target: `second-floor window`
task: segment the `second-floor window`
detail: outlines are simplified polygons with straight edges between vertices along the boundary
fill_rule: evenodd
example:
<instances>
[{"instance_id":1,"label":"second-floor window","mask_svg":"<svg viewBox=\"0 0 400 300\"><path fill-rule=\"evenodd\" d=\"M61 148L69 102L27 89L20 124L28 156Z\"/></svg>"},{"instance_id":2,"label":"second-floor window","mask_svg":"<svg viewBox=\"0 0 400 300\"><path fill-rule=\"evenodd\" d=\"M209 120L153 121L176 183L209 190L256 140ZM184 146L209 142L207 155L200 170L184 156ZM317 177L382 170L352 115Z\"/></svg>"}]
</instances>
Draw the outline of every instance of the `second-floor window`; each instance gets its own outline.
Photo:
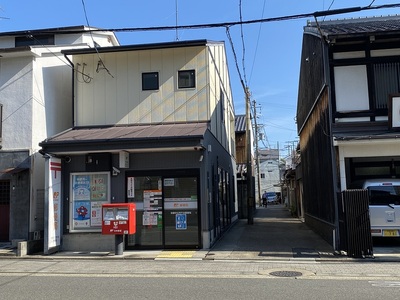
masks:
<instances>
[{"instance_id":1,"label":"second-floor window","mask_svg":"<svg viewBox=\"0 0 400 300\"><path fill-rule=\"evenodd\" d=\"M375 90L375 109L386 109L387 107L389 95L394 94L398 94L400 91L400 63L396 62L390 63L378 63L373 65L374 78Z\"/></svg>"},{"instance_id":2,"label":"second-floor window","mask_svg":"<svg viewBox=\"0 0 400 300\"><path fill-rule=\"evenodd\" d=\"M182 71L178 71L178 87L179 89L190 88L195 88L195 70L184 70Z\"/></svg>"},{"instance_id":3,"label":"second-floor window","mask_svg":"<svg viewBox=\"0 0 400 300\"><path fill-rule=\"evenodd\" d=\"M158 72L148 72L146 73L142 73L142 89L143 91L150 90L158 90L159 88L159 76Z\"/></svg>"},{"instance_id":4,"label":"second-floor window","mask_svg":"<svg viewBox=\"0 0 400 300\"><path fill-rule=\"evenodd\" d=\"M25 46L42 45L54 45L55 43L54 35L53 34L50 34L46 35L32 35L20 37L16 37L15 40L15 47Z\"/></svg>"}]
</instances>

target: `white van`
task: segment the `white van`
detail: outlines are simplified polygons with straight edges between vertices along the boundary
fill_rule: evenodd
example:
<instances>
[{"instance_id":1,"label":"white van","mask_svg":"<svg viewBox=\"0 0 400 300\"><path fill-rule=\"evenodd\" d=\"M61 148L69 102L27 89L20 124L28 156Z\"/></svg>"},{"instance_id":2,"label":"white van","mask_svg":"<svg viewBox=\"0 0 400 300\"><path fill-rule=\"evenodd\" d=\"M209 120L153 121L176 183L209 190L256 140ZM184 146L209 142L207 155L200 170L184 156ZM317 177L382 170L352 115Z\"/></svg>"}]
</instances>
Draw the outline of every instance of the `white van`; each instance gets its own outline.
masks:
<instances>
[{"instance_id":1,"label":"white van","mask_svg":"<svg viewBox=\"0 0 400 300\"><path fill-rule=\"evenodd\" d=\"M367 189L369 193L369 206L371 229L371 233L373 237L400 237L400 179L372 179L370 180L366 180L363 185L363 189Z\"/></svg>"}]
</instances>

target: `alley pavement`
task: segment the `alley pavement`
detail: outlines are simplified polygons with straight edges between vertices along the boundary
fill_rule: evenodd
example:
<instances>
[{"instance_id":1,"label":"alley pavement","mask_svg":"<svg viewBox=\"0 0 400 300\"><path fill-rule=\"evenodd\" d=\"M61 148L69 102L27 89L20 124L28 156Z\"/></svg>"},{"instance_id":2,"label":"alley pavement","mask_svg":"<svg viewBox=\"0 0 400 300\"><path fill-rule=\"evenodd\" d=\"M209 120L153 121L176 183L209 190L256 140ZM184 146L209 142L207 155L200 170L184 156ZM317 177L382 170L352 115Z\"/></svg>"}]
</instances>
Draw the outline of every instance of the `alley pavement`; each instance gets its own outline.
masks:
<instances>
[{"instance_id":1,"label":"alley pavement","mask_svg":"<svg viewBox=\"0 0 400 300\"><path fill-rule=\"evenodd\" d=\"M65 259L71 258L76 259L138 259L161 260L165 259L216 260L234 260L289 261L295 262L308 261L352 261L357 260L340 253L335 253L332 246L311 230L307 225L297 218L293 218L286 207L279 205L270 205L266 208L258 206L253 217L253 224L249 224L247 218L236 221L218 242L210 249L200 250L153 250L149 251L143 250L134 251L125 250L122 255L117 255L113 252L72 252L62 251L49 255L37 254L24 256L20 258ZM374 247L374 258L361 259L377 261L396 262L400 261L400 242L383 246ZM0 258L16 257L16 249L9 244L0 244Z\"/></svg>"}]
</instances>

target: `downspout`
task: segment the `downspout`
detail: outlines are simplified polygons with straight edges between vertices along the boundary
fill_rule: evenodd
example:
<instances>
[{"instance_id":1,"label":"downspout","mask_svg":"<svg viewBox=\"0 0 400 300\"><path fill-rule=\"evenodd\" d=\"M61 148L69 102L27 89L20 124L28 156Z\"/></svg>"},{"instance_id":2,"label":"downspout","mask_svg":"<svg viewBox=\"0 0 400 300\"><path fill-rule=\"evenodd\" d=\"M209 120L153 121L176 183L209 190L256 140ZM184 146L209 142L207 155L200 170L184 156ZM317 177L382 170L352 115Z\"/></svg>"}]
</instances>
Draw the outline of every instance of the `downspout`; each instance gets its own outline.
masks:
<instances>
[{"instance_id":1,"label":"downspout","mask_svg":"<svg viewBox=\"0 0 400 300\"><path fill-rule=\"evenodd\" d=\"M75 89L75 83L74 79L75 67L73 63L68 57L68 56L64 54L65 59L69 62L72 68L72 121L71 128L75 127L75 120L74 115L75 117L74 109Z\"/></svg>"}]
</instances>

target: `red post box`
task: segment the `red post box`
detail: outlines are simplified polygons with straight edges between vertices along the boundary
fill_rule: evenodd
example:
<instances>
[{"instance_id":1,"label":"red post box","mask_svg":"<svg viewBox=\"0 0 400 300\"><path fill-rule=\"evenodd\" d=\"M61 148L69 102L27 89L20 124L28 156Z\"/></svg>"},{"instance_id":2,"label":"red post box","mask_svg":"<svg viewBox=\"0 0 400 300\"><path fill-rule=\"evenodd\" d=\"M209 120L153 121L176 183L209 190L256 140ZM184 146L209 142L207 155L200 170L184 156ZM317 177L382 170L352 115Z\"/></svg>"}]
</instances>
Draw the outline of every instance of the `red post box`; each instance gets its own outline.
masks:
<instances>
[{"instance_id":1,"label":"red post box","mask_svg":"<svg viewBox=\"0 0 400 300\"><path fill-rule=\"evenodd\" d=\"M125 234L134 234L136 231L136 205L133 203L114 203L110 204L102 204L102 234L124 235Z\"/></svg>"}]
</instances>

